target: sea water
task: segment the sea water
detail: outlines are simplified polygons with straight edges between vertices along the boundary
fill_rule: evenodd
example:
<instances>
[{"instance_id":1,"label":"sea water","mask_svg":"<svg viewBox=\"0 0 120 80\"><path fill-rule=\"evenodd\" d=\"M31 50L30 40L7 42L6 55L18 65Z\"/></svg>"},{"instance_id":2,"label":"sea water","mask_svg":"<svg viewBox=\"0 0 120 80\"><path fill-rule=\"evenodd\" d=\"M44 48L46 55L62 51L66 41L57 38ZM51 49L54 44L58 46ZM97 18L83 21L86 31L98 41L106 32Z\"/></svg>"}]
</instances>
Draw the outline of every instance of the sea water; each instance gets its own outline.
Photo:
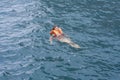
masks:
<instances>
[{"instance_id":1,"label":"sea water","mask_svg":"<svg viewBox=\"0 0 120 80\"><path fill-rule=\"evenodd\" d=\"M0 3L0 80L120 80L120 0L1 0ZM49 41L49 37L50 37L49 33L53 25L57 25L62 28L65 34L69 36L72 41L80 45L80 49L74 48L68 45L55 40L53 41L53 45L50 45Z\"/></svg>"}]
</instances>

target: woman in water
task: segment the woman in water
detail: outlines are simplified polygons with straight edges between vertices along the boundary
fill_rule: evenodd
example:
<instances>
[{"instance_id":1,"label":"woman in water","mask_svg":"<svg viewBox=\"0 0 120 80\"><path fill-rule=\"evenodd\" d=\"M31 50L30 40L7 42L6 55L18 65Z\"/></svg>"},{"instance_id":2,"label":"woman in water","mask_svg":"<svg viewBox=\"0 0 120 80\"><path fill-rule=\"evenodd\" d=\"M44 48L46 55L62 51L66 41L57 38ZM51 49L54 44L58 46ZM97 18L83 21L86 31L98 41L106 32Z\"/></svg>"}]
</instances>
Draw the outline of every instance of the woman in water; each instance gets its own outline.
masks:
<instances>
[{"instance_id":1,"label":"woman in water","mask_svg":"<svg viewBox=\"0 0 120 80\"><path fill-rule=\"evenodd\" d=\"M62 30L62 29L57 26L54 26L50 32L50 36L51 35L49 39L50 40L50 44L52 44L53 37L54 38L58 40L58 41L67 43L71 46L76 48L80 48L81 47L77 44L71 41L71 39L66 36L65 35Z\"/></svg>"}]
</instances>

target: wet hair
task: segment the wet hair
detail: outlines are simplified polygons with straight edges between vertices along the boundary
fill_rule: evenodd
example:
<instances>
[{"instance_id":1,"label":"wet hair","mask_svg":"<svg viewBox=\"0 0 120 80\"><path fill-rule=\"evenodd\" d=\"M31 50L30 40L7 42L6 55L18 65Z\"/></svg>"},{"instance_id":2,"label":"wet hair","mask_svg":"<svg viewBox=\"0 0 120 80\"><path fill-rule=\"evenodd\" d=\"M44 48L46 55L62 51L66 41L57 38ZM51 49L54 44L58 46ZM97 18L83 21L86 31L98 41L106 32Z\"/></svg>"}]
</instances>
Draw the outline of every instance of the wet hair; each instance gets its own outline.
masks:
<instances>
[{"instance_id":1,"label":"wet hair","mask_svg":"<svg viewBox=\"0 0 120 80\"><path fill-rule=\"evenodd\" d=\"M55 30L56 27L53 27L52 30Z\"/></svg>"},{"instance_id":2,"label":"wet hair","mask_svg":"<svg viewBox=\"0 0 120 80\"><path fill-rule=\"evenodd\" d=\"M52 30L56 30L54 29L58 26L54 25L52 29Z\"/></svg>"}]
</instances>

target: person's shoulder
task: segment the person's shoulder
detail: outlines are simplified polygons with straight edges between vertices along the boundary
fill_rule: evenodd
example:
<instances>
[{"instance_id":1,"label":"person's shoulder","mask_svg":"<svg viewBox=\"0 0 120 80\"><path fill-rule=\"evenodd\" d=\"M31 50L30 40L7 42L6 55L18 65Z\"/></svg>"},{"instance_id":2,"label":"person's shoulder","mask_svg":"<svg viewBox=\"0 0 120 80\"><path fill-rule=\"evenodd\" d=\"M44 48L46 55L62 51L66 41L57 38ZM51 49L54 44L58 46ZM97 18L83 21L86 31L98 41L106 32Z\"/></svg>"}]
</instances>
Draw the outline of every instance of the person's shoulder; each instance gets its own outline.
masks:
<instances>
[{"instance_id":1,"label":"person's shoulder","mask_svg":"<svg viewBox=\"0 0 120 80\"><path fill-rule=\"evenodd\" d=\"M48 33L52 33L53 31L52 30Z\"/></svg>"},{"instance_id":2,"label":"person's shoulder","mask_svg":"<svg viewBox=\"0 0 120 80\"><path fill-rule=\"evenodd\" d=\"M55 30L51 30L50 33L53 33L54 31Z\"/></svg>"},{"instance_id":3,"label":"person's shoulder","mask_svg":"<svg viewBox=\"0 0 120 80\"><path fill-rule=\"evenodd\" d=\"M59 30L62 30L62 28L59 28Z\"/></svg>"}]
</instances>

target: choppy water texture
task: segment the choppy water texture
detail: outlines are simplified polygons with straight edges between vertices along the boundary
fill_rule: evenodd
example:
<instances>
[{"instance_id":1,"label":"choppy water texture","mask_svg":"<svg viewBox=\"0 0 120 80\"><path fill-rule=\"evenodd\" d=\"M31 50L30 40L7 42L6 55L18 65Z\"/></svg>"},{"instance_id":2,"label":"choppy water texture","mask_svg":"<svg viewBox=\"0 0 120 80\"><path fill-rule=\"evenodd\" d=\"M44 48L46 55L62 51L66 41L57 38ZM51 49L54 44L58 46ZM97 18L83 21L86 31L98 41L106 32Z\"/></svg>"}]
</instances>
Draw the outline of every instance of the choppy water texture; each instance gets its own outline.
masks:
<instances>
[{"instance_id":1,"label":"choppy water texture","mask_svg":"<svg viewBox=\"0 0 120 80\"><path fill-rule=\"evenodd\" d=\"M120 80L120 0L1 0L0 3L0 80ZM53 45L50 45L48 40L49 38L49 32L54 24L60 26L66 34L70 36L72 40L82 47L78 49L73 48L66 44L55 41L54 40Z\"/></svg>"}]
</instances>

